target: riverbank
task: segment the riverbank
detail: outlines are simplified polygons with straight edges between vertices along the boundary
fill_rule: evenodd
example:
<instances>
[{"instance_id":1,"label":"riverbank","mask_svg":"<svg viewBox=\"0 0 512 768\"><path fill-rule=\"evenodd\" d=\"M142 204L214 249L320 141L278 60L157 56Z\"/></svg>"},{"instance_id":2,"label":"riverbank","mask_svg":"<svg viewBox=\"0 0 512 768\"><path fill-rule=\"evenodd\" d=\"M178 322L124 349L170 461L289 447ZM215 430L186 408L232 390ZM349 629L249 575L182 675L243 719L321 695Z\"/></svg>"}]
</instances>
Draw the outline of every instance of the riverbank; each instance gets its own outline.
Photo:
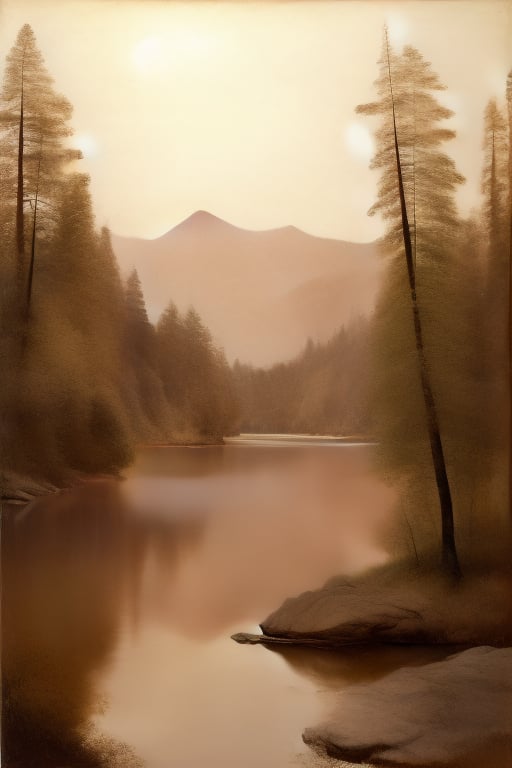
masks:
<instances>
[{"instance_id":1,"label":"riverbank","mask_svg":"<svg viewBox=\"0 0 512 768\"><path fill-rule=\"evenodd\" d=\"M512 649L497 649L489 647L476 647L449 657L445 660L420 667L404 667L374 682L353 685L338 693L331 714L325 722L304 731L303 739L316 753L337 759L392 768L431 768L436 765L445 768L510 768L512 753L512 722L510 716L512 704Z\"/></svg>"},{"instance_id":2,"label":"riverbank","mask_svg":"<svg viewBox=\"0 0 512 768\"><path fill-rule=\"evenodd\" d=\"M367 765L394 768L483 768L512 768L512 727L509 715L512 707L512 644L512 570L505 568L491 572L485 566L466 568L466 575L456 586L441 577L435 568L412 568L399 563L378 567L358 577L331 579L320 589L306 592L287 600L261 623L261 634L239 633L231 637L240 644L260 644L285 654L294 646L320 650L332 656L358 648L360 655L373 646L376 655L385 654L387 646L447 648L446 658L419 665L404 665L361 681L356 679L336 692L327 719L303 731L303 740L313 751L311 765Z\"/></svg>"},{"instance_id":3,"label":"riverbank","mask_svg":"<svg viewBox=\"0 0 512 768\"><path fill-rule=\"evenodd\" d=\"M352 436L318 435L254 434L229 435L224 437L196 435L189 432L176 434L169 442L141 443L136 448L136 454L148 449L207 448L217 446L234 446L245 445L278 447L283 446L299 447L304 445L357 446L373 445L370 438L359 435ZM100 474L96 473L88 474L64 468L61 479L57 481L53 477L53 482L44 477L36 477L9 470L3 472L0 478L0 501L20 505L29 503L38 497L58 492L97 479L121 480L123 475Z\"/></svg>"},{"instance_id":4,"label":"riverbank","mask_svg":"<svg viewBox=\"0 0 512 768\"><path fill-rule=\"evenodd\" d=\"M57 483L53 482L44 477L33 477L11 470L5 470L0 475L0 501L7 504L22 505L28 504L39 497L58 493L88 482L122 480L123 476L119 474L86 473L64 468L61 475L61 480ZM225 444L223 438L214 437L210 439L203 436L192 437L189 435L185 438L178 437L167 443L143 444L137 446L137 452L142 451L147 448L191 448L206 447Z\"/></svg>"},{"instance_id":5,"label":"riverbank","mask_svg":"<svg viewBox=\"0 0 512 768\"><path fill-rule=\"evenodd\" d=\"M17 505L23 505L27 504L41 496L52 494L59 493L61 489L55 485L46 481L33 479L14 472L3 472L0 477L0 500L5 503Z\"/></svg>"},{"instance_id":6,"label":"riverbank","mask_svg":"<svg viewBox=\"0 0 512 768\"><path fill-rule=\"evenodd\" d=\"M475 646L485 644L504 646L512 641L512 571L506 569L490 572L488 568L471 568L458 585L453 585L432 568L408 567L402 564L387 564L360 576L348 579L342 576L330 580L319 590L309 591L288 599L261 623L262 635L239 633L232 636L238 643L289 644L306 645L322 648L331 648L361 644L437 644Z\"/></svg>"},{"instance_id":7,"label":"riverbank","mask_svg":"<svg viewBox=\"0 0 512 768\"><path fill-rule=\"evenodd\" d=\"M300 434L256 433L241 433L236 436L225 437L223 441L227 444L245 445L284 446L305 446L309 445L338 446L355 446L359 445L363 446L376 445L372 437L360 435Z\"/></svg>"},{"instance_id":8,"label":"riverbank","mask_svg":"<svg viewBox=\"0 0 512 768\"><path fill-rule=\"evenodd\" d=\"M22 506L30 503L43 496L56 495L80 486L87 484L102 482L114 482L123 479L121 475L99 474L68 473L66 479L58 486L43 479L35 479L13 472L4 472L0 480L0 499L3 503Z\"/></svg>"},{"instance_id":9,"label":"riverbank","mask_svg":"<svg viewBox=\"0 0 512 768\"><path fill-rule=\"evenodd\" d=\"M188 439L186 440L173 440L169 442L161 443L149 443L138 446L138 450L160 448L164 449L169 448L188 448L186 447L196 448L214 446L221 446L226 444L225 438L212 438L210 439L198 438L197 441Z\"/></svg>"}]
</instances>

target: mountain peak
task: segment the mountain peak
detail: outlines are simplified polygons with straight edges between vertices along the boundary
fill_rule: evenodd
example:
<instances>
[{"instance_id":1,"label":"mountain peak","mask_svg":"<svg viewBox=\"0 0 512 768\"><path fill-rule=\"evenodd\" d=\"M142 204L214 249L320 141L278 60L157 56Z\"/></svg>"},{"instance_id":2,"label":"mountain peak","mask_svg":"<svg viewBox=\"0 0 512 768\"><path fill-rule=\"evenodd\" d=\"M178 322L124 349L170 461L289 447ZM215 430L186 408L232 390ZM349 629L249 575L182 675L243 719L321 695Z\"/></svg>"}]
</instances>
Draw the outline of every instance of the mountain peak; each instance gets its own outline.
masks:
<instances>
[{"instance_id":1,"label":"mountain peak","mask_svg":"<svg viewBox=\"0 0 512 768\"><path fill-rule=\"evenodd\" d=\"M256 364L265 365L291 357L302 348L308 336L326 340L353 315L371 311L380 276L381 261L374 244L355 244L316 237L289 226L267 230L253 231L240 228L200 209L158 239L150 241L116 238L114 244L123 272L137 268L152 319L156 319L171 299L182 312L192 304L208 326L214 338L224 346L228 359L244 359Z\"/></svg>"},{"instance_id":2,"label":"mountain peak","mask_svg":"<svg viewBox=\"0 0 512 768\"><path fill-rule=\"evenodd\" d=\"M213 224L221 223L226 224L221 219L210 213L204 210L198 210L192 214L180 224L188 224L196 226L209 226Z\"/></svg>"},{"instance_id":3,"label":"mountain peak","mask_svg":"<svg viewBox=\"0 0 512 768\"><path fill-rule=\"evenodd\" d=\"M268 229L255 230L240 227L204 210L198 210L182 221L173 228L176 230L193 230L197 232L203 232L214 228L239 232L248 235L273 235L281 233L289 235L298 235L302 237L307 236L303 231L292 225L286 225Z\"/></svg>"}]
</instances>

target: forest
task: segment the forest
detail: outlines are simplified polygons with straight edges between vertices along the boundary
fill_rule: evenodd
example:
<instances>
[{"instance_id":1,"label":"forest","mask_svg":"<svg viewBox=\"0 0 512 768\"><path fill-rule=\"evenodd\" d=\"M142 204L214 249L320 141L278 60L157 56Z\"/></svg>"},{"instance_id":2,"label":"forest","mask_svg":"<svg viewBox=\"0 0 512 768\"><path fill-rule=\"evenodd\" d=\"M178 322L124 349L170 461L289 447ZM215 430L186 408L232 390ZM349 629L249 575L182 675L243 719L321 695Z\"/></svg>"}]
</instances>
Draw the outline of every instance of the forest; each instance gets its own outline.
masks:
<instances>
[{"instance_id":1,"label":"forest","mask_svg":"<svg viewBox=\"0 0 512 768\"><path fill-rule=\"evenodd\" d=\"M340 328L327 343L308 341L300 355L293 359L267 368L260 368L234 361L233 375L240 411L239 427L241 432L355 436L362 437L371 435L373 426L368 408L368 393L366 387L369 369L370 322L363 316L356 321Z\"/></svg>"},{"instance_id":2,"label":"forest","mask_svg":"<svg viewBox=\"0 0 512 768\"><path fill-rule=\"evenodd\" d=\"M80 152L69 148L71 104L55 91L30 26L25 24L8 56L0 110L1 129L0 278L2 285L0 359L3 373L0 392L2 469L59 482L74 473L115 473L132 461L137 444L163 442L216 442L233 429L236 413L228 364L193 307L181 315L171 302L154 327L148 318L140 282L135 271L123 282L113 251L109 229L95 227L88 177L79 171Z\"/></svg>"},{"instance_id":3,"label":"forest","mask_svg":"<svg viewBox=\"0 0 512 768\"><path fill-rule=\"evenodd\" d=\"M149 320L137 273L122 280L107 228L96 229L88 177L79 170L80 153L70 148L72 104L55 91L30 25L23 26L7 59L0 111L1 142L0 263L2 293L0 353L3 373L0 393L2 469L59 482L72 473L116 473L131 462L138 444L222 442L222 437L239 431L366 435L379 443L376 461L381 475L401 486L413 529L426 547L442 536L444 568L457 576L459 569L455 530L462 548L492 531L497 540L510 515L508 495L510 429L510 308L512 74L501 102L489 101L483 119L482 205L464 218L457 209L457 188L465 181L444 148L456 135L445 123L454 115L437 96L445 88L429 63L411 45L395 52L385 31L374 102L358 106L357 112L376 119L376 151L371 167L379 173L377 199L369 214L381 216L387 227L380 244L387 267L374 314L341 329L324 345L310 340L296 359L262 370L238 360L231 368L194 308L183 314L171 303L154 326Z\"/></svg>"},{"instance_id":4,"label":"forest","mask_svg":"<svg viewBox=\"0 0 512 768\"><path fill-rule=\"evenodd\" d=\"M510 366L510 306L511 184L512 72L509 76L503 106L491 100L485 110L482 179L483 206L465 220L458 211L455 191L464 180L443 146L456 135L443 123L454 115L435 95L446 88L417 49L406 45L400 54L392 50L386 29L376 85L378 100L358 107L359 113L379 118L373 167L380 172L377 200L369 214L380 214L388 226L381 245L389 261L372 323L370 397L381 470L404 485L405 506L413 518L413 528L423 542L441 534L443 567L456 578L460 573L454 529L460 545L473 552L490 541L498 558L500 537L509 524ZM441 512L433 521L432 509Z\"/></svg>"},{"instance_id":5,"label":"forest","mask_svg":"<svg viewBox=\"0 0 512 768\"><path fill-rule=\"evenodd\" d=\"M507 560L510 507L510 326L512 199L512 71L508 77L502 104L490 99L483 116L482 205L465 218L458 211L456 192L465 180L443 147L456 135L444 122L455 115L435 95L446 87L417 49L406 45L400 54L392 49L386 28L376 87L377 101L357 106L357 113L377 118L376 152L370 167L379 172L378 197L368 214L382 216L387 229L379 244L387 265L373 317L342 330L326 346L309 343L299 359L261 372L242 365L235 366L244 429L369 435L377 442L376 463L381 475L402 490L394 535L399 539L408 531L406 548L417 558L436 551L441 539L443 569L457 579L460 574L459 553L467 560Z\"/></svg>"}]
</instances>

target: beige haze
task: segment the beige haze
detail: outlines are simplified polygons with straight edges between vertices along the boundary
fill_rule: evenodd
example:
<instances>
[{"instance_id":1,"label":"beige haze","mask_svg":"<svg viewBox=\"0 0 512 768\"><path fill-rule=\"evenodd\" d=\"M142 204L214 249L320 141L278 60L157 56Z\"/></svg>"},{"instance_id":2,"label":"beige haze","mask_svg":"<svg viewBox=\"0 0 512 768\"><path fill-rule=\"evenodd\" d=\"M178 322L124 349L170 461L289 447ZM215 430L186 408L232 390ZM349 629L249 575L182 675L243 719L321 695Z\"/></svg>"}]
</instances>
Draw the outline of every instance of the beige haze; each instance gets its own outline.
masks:
<instances>
[{"instance_id":1,"label":"beige haze","mask_svg":"<svg viewBox=\"0 0 512 768\"><path fill-rule=\"evenodd\" d=\"M155 238L200 208L241 227L263 229L291 224L315 235L367 242L380 234L381 222L365 215L375 196L376 174L367 169L372 147L368 122L354 114L355 105L372 97L383 24L388 22L393 40L418 46L449 88L443 99L458 112L453 122L459 136L449 149L468 181L459 194L463 211L478 203L482 114L487 99L501 94L510 64L512 4L506 0L387 2L169 2L29 0L0 0L0 50L7 53L21 24L30 22L58 88L73 101L76 141L87 156L81 165L90 173L98 220L120 234Z\"/></svg>"}]
</instances>

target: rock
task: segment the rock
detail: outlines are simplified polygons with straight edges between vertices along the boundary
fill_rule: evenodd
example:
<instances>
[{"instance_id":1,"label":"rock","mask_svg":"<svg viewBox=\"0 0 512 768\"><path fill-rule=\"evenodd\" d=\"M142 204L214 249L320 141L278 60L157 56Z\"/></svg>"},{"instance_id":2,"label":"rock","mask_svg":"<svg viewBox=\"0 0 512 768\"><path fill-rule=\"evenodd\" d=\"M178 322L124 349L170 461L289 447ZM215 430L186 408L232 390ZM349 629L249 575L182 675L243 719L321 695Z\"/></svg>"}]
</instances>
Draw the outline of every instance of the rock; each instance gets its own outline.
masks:
<instances>
[{"instance_id":1,"label":"rock","mask_svg":"<svg viewBox=\"0 0 512 768\"><path fill-rule=\"evenodd\" d=\"M305 637L298 640L294 638L280 637L272 637L265 634L259 635L248 633L237 633L231 636L231 639L240 644L257 645L255 644L274 645L290 645L294 646L299 645L322 649L331 649L338 646L336 643L327 638L324 640Z\"/></svg>"},{"instance_id":2,"label":"rock","mask_svg":"<svg viewBox=\"0 0 512 768\"><path fill-rule=\"evenodd\" d=\"M318 590L304 593L288 600L260 625L264 635L271 642L278 638L285 638L302 644L306 640L315 640L331 646L373 643L428 644L434 643L462 645L505 644L512 638L511 608L512 581L510 576L481 575L466 578L456 587L450 586L437 574L416 571L406 572L384 567L349 583L345 578L334 579Z\"/></svg>"},{"instance_id":3,"label":"rock","mask_svg":"<svg viewBox=\"0 0 512 768\"><path fill-rule=\"evenodd\" d=\"M26 504L32 501L37 497L49 494L57 493L59 489L51 483L40 482L13 472L3 473L0 479L0 490L2 500L9 503L18 504Z\"/></svg>"},{"instance_id":4,"label":"rock","mask_svg":"<svg viewBox=\"0 0 512 768\"><path fill-rule=\"evenodd\" d=\"M258 635L247 633L237 633L233 635L232 634L231 639L240 644L257 644L262 642L264 638L260 635Z\"/></svg>"},{"instance_id":5,"label":"rock","mask_svg":"<svg viewBox=\"0 0 512 768\"><path fill-rule=\"evenodd\" d=\"M16 492L16 498L21 501L24 502L28 502L32 501L35 497L35 495L33 492L29 492L22 489L18 489Z\"/></svg>"},{"instance_id":6,"label":"rock","mask_svg":"<svg viewBox=\"0 0 512 768\"><path fill-rule=\"evenodd\" d=\"M305 730L303 740L318 753L357 763L364 761L373 765L415 768L512 768L512 649L477 647L422 667L404 667L375 682L352 685L337 694L334 710L327 723Z\"/></svg>"}]
</instances>

